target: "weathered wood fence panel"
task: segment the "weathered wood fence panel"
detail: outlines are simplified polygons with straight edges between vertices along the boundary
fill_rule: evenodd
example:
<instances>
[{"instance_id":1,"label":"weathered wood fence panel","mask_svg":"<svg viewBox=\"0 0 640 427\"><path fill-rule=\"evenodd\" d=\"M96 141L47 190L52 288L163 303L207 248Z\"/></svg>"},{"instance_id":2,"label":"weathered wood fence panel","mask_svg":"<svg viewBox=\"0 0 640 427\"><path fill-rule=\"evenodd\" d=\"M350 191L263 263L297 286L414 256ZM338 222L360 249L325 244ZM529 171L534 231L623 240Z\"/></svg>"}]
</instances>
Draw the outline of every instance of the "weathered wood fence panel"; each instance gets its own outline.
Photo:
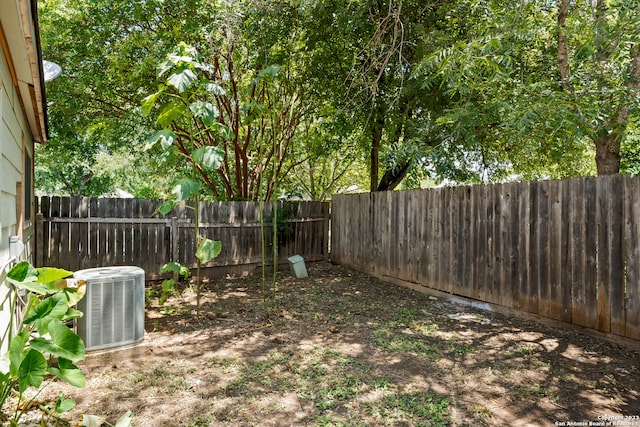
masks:
<instances>
[{"instance_id":1,"label":"weathered wood fence panel","mask_svg":"<svg viewBox=\"0 0 640 427\"><path fill-rule=\"evenodd\" d=\"M162 200L49 197L40 197L37 224L38 239L36 257L37 266L50 265L75 271L86 268L121 265L135 265L143 268L149 278L153 278L164 263L175 260L185 265L195 266L195 205L177 206L166 218L155 212ZM260 263L262 258L259 202L200 202L199 207L200 235L223 242L221 255L205 267L215 267ZM286 222L291 230L280 234L278 247L279 261L284 262L288 256L299 254L309 261L328 259L329 204L318 202L280 202L279 209L290 213ZM268 263L272 258L272 231L270 223L266 223L265 236ZM266 202L263 207L265 219L272 215L272 205Z\"/></svg>"},{"instance_id":2,"label":"weathered wood fence panel","mask_svg":"<svg viewBox=\"0 0 640 427\"><path fill-rule=\"evenodd\" d=\"M622 175L605 177L426 190L335 196L332 204L331 257L334 262L363 271L416 284L439 291L470 298L623 337L640 340L640 179Z\"/></svg>"}]
</instances>

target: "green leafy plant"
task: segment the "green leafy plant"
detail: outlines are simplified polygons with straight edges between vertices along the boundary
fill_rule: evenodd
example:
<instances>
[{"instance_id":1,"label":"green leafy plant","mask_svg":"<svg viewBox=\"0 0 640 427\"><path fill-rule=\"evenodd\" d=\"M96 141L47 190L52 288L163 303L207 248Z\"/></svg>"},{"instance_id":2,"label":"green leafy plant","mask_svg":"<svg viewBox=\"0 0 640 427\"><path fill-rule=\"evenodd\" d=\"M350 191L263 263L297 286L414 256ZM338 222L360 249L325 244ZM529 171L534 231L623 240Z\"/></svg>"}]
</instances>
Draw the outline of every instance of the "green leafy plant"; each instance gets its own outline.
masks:
<instances>
[{"instance_id":1,"label":"green leafy plant","mask_svg":"<svg viewBox=\"0 0 640 427\"><path fill-rule=\"evenodd\" d=\"M175 206L179 202L185 202L193 197L195 204L193 208L195 212L195 220L196 248L195 253L197 270L196 275L196 310L199 311L201 294L201 276L200 271L201 265L209 262L215 258L220 254L222 247L221 241L215 241L200 235L199 224L199 197L200 187L199 182L191 179L181 179L174 188L172 192L173 197L165 202L158 208L158 212L164 215L168 214ZM162 305L170 293L173 292L176 280L176 276L183 276L186 280L190 275L190 269L175 261L163 265L160 270L161 273L174 272L174 277L163 281L160 302ZM186 203L186 207L191 208Z\"/></svg>"},{"instance_id":2,"label":"green leafy plant","mask_svg":"<svg viewBox=\"0 0 640 427\"><path fill-rule=\"evenodd\" d=\"M234 136L233 130L219 121L220 112L216 104L216 97L225 97L225 91L217 82L208 78L215 71L212 65L206 63L196 49L184 43L180 43L176 48L158 67L158 77L163 80L158 87L158 91L146 97L142 103L142 111L144 115L150 115L156 106L157 124L163 128L150 136L145 147L145 152L159 146L164 161L175 154L192 166L193 170L206 184L213 193L217 194L215 176L223 164L225 153L219 146ZM189 193L194 193L187 181L196 182L192 180L185 180L183 187L189 189Z\"/></svg>"},{"instance_id":3,"label":"green leafy plant","mask_svg":"<svg viewBox=\"0 0 640 427\"><path fill-rule=\"evenodd\" d=\"M3 418L8 419L10 425L17 425L27 408L31 407L43 384L49 378L57 378L77 387L85 387L85 378L82 372L74 363L83 360L85 356L84 342L67 325L68 321L82 316L81 312L73 308L85 294L85 282L67 278L73 274L69 271L55 268L34 268L29 262L23 261L16 265L8 272L3 284L9 288L8 298L4 300L1 308L12 314L9 324L0 338L0 347L4 352L0 358L0 407L3 411L11 396L17 397L19 402L15 407L12 415L0 414ZM75 402L62 396L57 400L53 412L40 404L39 408L54 417L56 413L62 413L75 406ZM38 391L24 403L26 390L32 387ZM9 307L3 307L8 303Z\"/></svg>"},{"instance_id":4,"label":"green leafy plant","mask_svg":"<svg viewBox=\"0 0 640 427\"><path fill-rule=\"evenodd\" d=\"M190 276L190 269L177 262L170 262L163 265L159 271L161 274L166 273L173 273L173 278L163 279L161 286L161 292L159 298L159 304L162 305L166 302L167 298L172 294L175 288L176 280L179 280L180 276L187 280Z\"/></svg>"},{"instance_id":5,"label":"green leafy plant","mask_svg":"<svg viewBox=\"0 0 640 427\"><path fill-rule=\"evenodd\" d=\"M212 66L206 63L196 49L184 43L180 43L176 48L158 67L158 77L165 80L158 86L158 91L146 97L142 103L142 110L145 115L149 115L156 104L160 104L157 114L157 123L164 128L149 137L145 150L159 146L166 158L176 153L182 156L185 162L192 165L193 171L215 192L215 187L211 175L221 168L226 153L216 145L208 145L203 142L214 136L222 140L229 139L233 134L232 130L218 121L220 113L215 103L215 96L224 96L225 91L218 83L206 77L199 78L198 73L211 74L214 70ZM201 190L200 182L189 177L178 180L172 191L172 197L159 207L158 211L164 215L168 214L178 203L194 199L197 271L196 278L197 310L199 310L201 286L200 267L218 256L221 250L221 242L208 239L199 234L199 197ZM173 290L178 276L189 277L189 268L174 261L161 267L161 273L174 272L174 278L163 281L160 302L164 303L167 297Z\"/></svg>"}]
</instances>

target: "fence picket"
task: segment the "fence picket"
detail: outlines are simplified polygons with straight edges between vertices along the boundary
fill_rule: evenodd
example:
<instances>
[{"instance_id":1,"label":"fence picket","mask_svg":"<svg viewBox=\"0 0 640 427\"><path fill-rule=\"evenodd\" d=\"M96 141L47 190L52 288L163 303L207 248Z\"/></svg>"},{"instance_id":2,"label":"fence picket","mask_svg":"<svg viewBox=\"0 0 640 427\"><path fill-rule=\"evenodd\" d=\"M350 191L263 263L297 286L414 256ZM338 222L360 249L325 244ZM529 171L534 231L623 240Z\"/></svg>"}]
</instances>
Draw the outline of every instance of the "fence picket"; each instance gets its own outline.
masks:
<instances>
[{"instance_id":1,"label":"fence picket","mask_svg":"<svg viewBox=\"0 0 640 427\"><path fill-rule=\"evenodd\" d=\"M596 270L597 278L597 297L596 328L601 331L606 332L610 332L610 300L609 302L610 288L609 278L610 260L609 255L611 248L611 242L609 237L611 226L611 208L609 195L612 190L610 177L605 177L597 181L596 190L597 241L597 255L596 259L597 266Z\"/></svg>"},{"instance_id":2,"label":"fence picket","mask_svg":"<svg viewBox=\"0 0 640 427\"><path fill-rule=\"evenodd\" d=\"M588 177L585 181L585 232L584 236L585 240L584 250L583 254L586 256L583 280L584 292L584 314L585 322L584 326L595 329L597 326L597 269L596 256L598 249L597 245L598 239L597 231L598 223L598 219L596 215L596 180Z\"/></svg>"},{"instance_id":3,"label":"fence picket","mask_svg":"<svg viewBox=\"0 0 640 427\"><path fill-rule=\"evenodd\" d=\"M625 264L623 248L625 238L621 238L624 228L623 222L625 194L624 188L625 182L623 175L614 175L610 177L611 183L610 192L608 196L609 202L609 210L610 226L608 232L607 238L609 242L608 263L608 276L607 280L609 293L608 298L609 303L610 329L612 333L619 335L624 335L625 327L625 308L624 304L625 284L624 278L625 274Z\"/></svg>"},{"instance_id":4,"label":"fence picket","mask_svg":"<svg viewBox=\"0 0 640 427\"><path fill-rule=\"evenodd\" d=\"M636 179L631 179L627 177L625 180L625 187L624 191L625 199L624 221L625 251L625 255L626 291L624 303L625 307L625 331L624 335L633 339L640 340L640 243L640 200L640 180Z\"/></svg>"},{"instance_id":5,"label":"fence picket","mask_svg":"<svg viewBox=\"0 0 640 427\"><path fill-rule=\"evenodd\" d=\"M562 304L563 299L562 295L564 284L562 278L562 270L563 250L564 240L561 232L563 219L562 216L563 211L562 206L563 201L562 196L562 181L549 181L549 207L548 226L549 240L548 244L549 252L549 268L547 284L548 294L548 316L553 319L562 320L564 310Z\"/></svg>"}]
</instances>

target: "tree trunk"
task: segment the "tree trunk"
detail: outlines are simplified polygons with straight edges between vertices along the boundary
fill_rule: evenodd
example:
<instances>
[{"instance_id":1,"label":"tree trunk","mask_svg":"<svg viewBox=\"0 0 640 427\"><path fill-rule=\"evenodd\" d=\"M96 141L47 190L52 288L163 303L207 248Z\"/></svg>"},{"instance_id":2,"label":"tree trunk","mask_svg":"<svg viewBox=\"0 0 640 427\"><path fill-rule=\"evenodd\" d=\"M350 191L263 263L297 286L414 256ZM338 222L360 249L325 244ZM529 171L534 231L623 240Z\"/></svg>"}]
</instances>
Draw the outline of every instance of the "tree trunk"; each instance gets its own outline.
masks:
<instances>
[{"instance_id":1,"label":"tree trunk","mask_svg":"<svg viewBox=\"0 0 640 427\"><path fill-rule=\"evenodd\" d=\"M400 166L393 169L387 170L380 181L376 191L383 191L392 190L396 188L402 181L406 176L410 169L411 165L411 161L407 161L407 162Z\"/></svg>"},{"instance_id":2,"label":"tree trunk","mask_svg":"<svg viewBox=\"0 0 640 427\"><path fill-rule=\"evenodd\" d=\"M599 136L595 141L596 153L595 157L598 176L603 175L607 175L618 174L620 167L620 139L616 133L612 133L604 136Z\"/></svg>"},{"instance_id":3,"label":"tree trunk","mask_svg":"<svg viewBox=\"0 0 640 427\"><path fill-rule=\"evenodd\" d=\"M370 191L372 192L377 191L378 185L379 155L379 151L383 133L385 122L384 107L375 101L376 105L374 106L373 121L371 125L371 138L370 167Z\"/></svg>"}]
</instances>

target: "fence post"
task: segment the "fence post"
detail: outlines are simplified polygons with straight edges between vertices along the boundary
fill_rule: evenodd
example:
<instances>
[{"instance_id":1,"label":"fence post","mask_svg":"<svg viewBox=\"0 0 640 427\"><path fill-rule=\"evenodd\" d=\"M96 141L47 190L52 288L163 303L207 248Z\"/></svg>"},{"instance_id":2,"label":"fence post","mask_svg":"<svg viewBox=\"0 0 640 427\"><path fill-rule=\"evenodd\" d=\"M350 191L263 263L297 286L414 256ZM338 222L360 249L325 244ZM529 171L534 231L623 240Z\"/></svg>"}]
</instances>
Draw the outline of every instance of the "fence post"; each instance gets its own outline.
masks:
<instances>
[{"instance_id":1,"label":"fence post","mask_svg":"<svg viewBox=\"0 0 640 427\"><path fill-rule=\"evenodd\" d=\"M329 261L330 234L330 220L331 202L323 202L323 233L325 237L324 241L323 250L323 255L324 261Z\"/></svg>"},{"instance_id":2,"label":"fence post","mask_svg":"<svg viewBox=\"0 0 640 427\"><path fill-rule=\"evenodd\" d=\"M42 267L44 263L44 251L45 249L43 233L43 214L37 212L35 222L35 239L34 250L35 252L34 259L36 267Z\"/></svg>"},{"instance_id":3,"label":"fence post","mask_svg":"<svg viewBox=\"0 0 640 427\"><path fill-rule=\"evenodd\" d=\"M178 262L179 252L179 226L177 217L172 217L171 219L170 226L171 230L170 231L171 240L170 244L171 248L171 262ZM174 281L177 283L179 279L179 275L178 272L174 272L173 277Z\"/></svg>"},{"instance_id":4,"label":"fence post","mask_svg":"<svg viewBox=\"0 0 640 427\"><path fill-rule=\"evenodd\" d=\"M177 262L179 255L179 232L178 217L172 217L170 224L171 231L170 229L171 241L171 257L172 257L171 261Z\"/></svg>"}]
</instances>

